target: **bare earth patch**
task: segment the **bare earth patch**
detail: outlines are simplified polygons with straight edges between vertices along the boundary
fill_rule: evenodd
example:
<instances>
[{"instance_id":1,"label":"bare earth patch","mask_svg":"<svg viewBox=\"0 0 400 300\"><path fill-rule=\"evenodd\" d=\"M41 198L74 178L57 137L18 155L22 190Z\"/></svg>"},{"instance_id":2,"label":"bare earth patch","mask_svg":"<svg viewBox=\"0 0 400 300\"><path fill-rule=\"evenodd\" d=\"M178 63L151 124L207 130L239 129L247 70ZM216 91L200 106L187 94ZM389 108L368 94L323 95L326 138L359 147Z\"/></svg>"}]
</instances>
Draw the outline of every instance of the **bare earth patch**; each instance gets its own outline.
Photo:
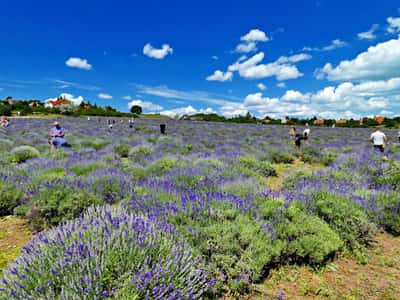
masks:
<instances>
[{"instance_id":1,"label":"bare earth patch","mask_svg":"<svg viewBox=\"0 0 400 300\"><path fill-rule=\"evenodd\" d=\"M293 266L283 267L277 270L272 271L268 279L263 283L257 286L257 293L251 297L246 298L251 300L266 299L278 299L277 296L280 290L284 296L283 299L344 299L349 300L362 299L375 300L382 299L391 300L400 299L400 237L394 237L385 233L381 233L375 237L374 245L368 251L369 262L365 265L357 264L355 259L347 257L342 257L319 270L313 270L312 268L304 266Z\"/></svg>"},{"instance_id":2,"label":"bare earth patch","mask_svg":"<svg viewBox=\"0 0 400 300\"><path fill-rule=\"evenodd\" d=\"M32 233L27 229L25 220L11 216L0 218L0 274L2 273L2 269L6 267L8 262L13 260L17 256L19 255L22 247L25 246L32 237Z\"/></svg>"}]
</instances>

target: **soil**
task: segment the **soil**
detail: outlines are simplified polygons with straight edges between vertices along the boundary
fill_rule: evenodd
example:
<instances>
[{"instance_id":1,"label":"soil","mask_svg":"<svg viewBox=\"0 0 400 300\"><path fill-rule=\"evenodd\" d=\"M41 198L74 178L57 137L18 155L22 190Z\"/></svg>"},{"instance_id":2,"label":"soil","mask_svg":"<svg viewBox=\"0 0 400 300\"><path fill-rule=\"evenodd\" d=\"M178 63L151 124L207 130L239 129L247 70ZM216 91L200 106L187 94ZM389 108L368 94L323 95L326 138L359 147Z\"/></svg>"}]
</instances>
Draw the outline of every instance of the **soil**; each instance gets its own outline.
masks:
<instances>
[{"instance_id":1,"label":"soil","mask_svg":"<svg viewBox=\"0 0 400 300\"><path fill-rule=\"evenodd\" d=\"M23 219L11 216L0 218L0 276L2 272L2 269L6 267L8 262L13 260L17 256L19 255L22 247L25 246L32 237L32 233L27 229L26 225L26 221Z\"/></svg>"},{"instance_id":2,"label":"soil","mask_svg":"<svg viewBox=\"0 0 400 300\"><path fill-rule=\"evenodd\" d=\"M270 275L263 283L256 286L256 292L250 297L242 298L251 300L266 299L279 299L278 294L284 295L282 299L336 299L351 300L355 299L370 300L391 300L400 299L400 237L395 237L386 233L380 233L375 238L373 245L368 251L368 261L364 264L360 264L353 258L344 256L320 269L316 270L305 266L293 266L283 267L277 270L272 271Z\"/></svg>"}]
</instances>

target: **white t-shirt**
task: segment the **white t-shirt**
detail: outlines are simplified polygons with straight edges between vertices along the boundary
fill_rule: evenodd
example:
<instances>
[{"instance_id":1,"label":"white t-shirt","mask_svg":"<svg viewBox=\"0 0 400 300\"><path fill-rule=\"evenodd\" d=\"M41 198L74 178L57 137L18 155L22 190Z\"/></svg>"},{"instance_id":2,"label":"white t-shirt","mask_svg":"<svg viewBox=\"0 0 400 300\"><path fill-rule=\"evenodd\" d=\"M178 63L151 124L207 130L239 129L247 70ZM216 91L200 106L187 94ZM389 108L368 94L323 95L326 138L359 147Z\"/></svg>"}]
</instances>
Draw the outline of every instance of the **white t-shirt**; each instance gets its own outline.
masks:
<instances>
[{"instance_id":1,"label":"white t-shirt","mask_svg":"<svg viewBox=\"0 0 400 300\"><path fill-rule=\"evenodd\" d=\"M303 131L303 135L309 136L310 134L310 130L311 129L307 128Z\"/></svg>"},{"instance_id":2,"label":"white t-shirt","mask_svg":"<svg viewBox=\"0 0 400 300\"><path fill-rule=\"evenodd\" d=\"M384 133L378 130L373 133L372 133L370 138L373 142L374 145L384 145L386 136Z\"/></svg>"}]
</instances>

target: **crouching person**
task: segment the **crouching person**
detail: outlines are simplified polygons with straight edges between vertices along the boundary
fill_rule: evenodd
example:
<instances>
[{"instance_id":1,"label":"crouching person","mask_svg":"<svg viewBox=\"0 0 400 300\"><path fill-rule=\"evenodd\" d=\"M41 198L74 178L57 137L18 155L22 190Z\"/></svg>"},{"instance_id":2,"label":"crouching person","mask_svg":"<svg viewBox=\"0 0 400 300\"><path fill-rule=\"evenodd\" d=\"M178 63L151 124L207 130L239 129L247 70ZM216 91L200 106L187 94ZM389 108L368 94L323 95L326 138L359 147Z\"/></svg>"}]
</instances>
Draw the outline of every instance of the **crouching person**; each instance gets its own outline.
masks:
<instances>
[{"instance_id":1,"label":"crouching person","mask_svg":"<svg viewBox=\"0 0 400 300\"><path fill-rule=\"evenodd\" d=\"M66 140L64 138L65 134L64 130L58 122L54 122L53 126L50 131L50 138L49 143L51 146L52 150L54 150L61 147L70 147L70 146Z\"/></svg>"}]
</instances>

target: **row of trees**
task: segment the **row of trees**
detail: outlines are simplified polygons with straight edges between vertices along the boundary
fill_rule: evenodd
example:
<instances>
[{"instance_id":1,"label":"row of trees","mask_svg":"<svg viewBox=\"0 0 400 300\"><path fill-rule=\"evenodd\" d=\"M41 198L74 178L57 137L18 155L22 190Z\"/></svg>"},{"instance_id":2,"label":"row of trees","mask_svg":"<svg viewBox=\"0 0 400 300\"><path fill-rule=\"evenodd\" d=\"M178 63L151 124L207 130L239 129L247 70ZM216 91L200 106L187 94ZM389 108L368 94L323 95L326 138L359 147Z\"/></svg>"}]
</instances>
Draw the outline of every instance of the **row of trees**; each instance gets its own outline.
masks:
<instances>
[{"instance_id":1,"label":"row of trees","mask_svg":"<svg viewBox=\"0 0 400 300\"><path fill-rule=\"evenodd\" d=\"M54 114L59 114L71 116L93 116L132 117L136 116L142 113L142 110L140 106L133 106L130 113L121 112L110 106L101 107L95 104L91 104L90 102L83 102L78 106L69 105L57 107L45 107L44 103L43 103L38 100L21 100L13 101L11 97L7 97L5 101L0 101L0 116L9 116L16 114L23 116L35 114L45 115Z\"/></svg>"},{"instance_id":2,"label":"row of trees","mask_svg":"<svg viewBox=\"0 0 400 300\"><path fill-rule=\"evenodd\" d=\"M307 124L313 125L315 120L317 120L317 117L307 118L291 118L287 116L283 124L282 119L275 119L270 117L266 117L263 119L258 119L254 116L252 116L249 112L243 116L237 116L229 118L215 114L202 114L186 115L181 117L180 119L185 120L207 121L218 122L248 123L258 123L278 125L292 125L303 126ZM325 126L330 127L335 124L335 126L340 127L365 127L382 126L391 128L392 127L400 127L400 117L393 118L385 118L382 123L378 123L375 119L371 118L363 118L362 121L353 119L348 120L344 123L340 124L339 125L335 119L324 119L321 126Z\"/></svg>"}]
</instances>

